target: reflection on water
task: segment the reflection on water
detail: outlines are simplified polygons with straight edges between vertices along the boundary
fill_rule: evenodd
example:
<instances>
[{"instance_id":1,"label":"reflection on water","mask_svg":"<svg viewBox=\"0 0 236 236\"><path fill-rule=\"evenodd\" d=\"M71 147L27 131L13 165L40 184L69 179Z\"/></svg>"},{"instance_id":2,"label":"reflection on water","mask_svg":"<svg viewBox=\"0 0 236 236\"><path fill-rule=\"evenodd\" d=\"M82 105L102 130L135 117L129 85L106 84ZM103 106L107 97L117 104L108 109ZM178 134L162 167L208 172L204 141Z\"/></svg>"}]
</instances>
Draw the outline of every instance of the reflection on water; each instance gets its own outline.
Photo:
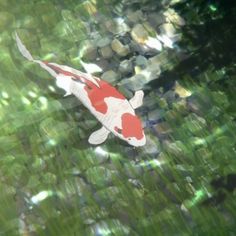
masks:
<instances>
[{"instance_id":1,"label":"reflection on water","mask_svg":"<svg viewBox=\"0 0 236 236\"><path fill-rule=\"evenodd\" d=\"M236 7L229 2L172 0L154 1L149 0L117 1L96 0L78 1L22 1L18 3L13 0L0 0L0 84L1 88L0 95L0 186L1 191L0 202L0 234L7 235L176 235L190 234L194 231L198 235L215 233L221 235L234 235L235 202L233 198L235 187L235 94L235 69L236 49L234 44ZM63 97L64 92L56 86L54 79L40 67L22 57L16 46L15 31L36 59L66 65L79 70L91 73L113 85L129 100L137 90L143 90L145 95L143 105L136 110L137 115L141 118L147 140L146 146L134 148L111 134L102 145L93 146L88 143L88 137L95 130L100 128L98 121L74 96Z\"/></svg>"}]
</instances>

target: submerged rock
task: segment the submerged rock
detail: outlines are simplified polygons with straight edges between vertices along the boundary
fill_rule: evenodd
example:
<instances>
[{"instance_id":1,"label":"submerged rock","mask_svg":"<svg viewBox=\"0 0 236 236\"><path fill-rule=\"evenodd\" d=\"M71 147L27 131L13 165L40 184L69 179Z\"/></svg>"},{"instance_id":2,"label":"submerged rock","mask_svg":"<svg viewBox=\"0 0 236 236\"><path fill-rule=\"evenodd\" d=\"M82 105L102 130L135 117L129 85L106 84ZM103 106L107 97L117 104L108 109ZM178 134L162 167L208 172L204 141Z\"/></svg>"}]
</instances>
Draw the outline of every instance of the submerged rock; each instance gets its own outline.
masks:
<instances>
[{"instance_id":1,"label":"submerged rock","mask_svg":"<svg viewBox=\"0 0 236 236\"><path fill-rule=\"evenodd\" d=\"M175 36L176 32L176 30L174 26L170 23L167 23L163 24L159 27L162 34L164 34L170 37L171 37Z\"/></svg>"},{"instance_id":2,"label":"submerged rock","mask_svg":"<svg viewBox=\"0 0 236 236\"><path fill-rule=\"evenodd\" d=\"M133 23L136 23L143 20L144 18L143 12L140 10L136 10L138 11L128 11L127 16L128 20Z\"/></svg>"},{"instance_id":3,"label":"submerged rock","mask_svg":"<svg viewBox=\"0 0 236 236\"><path fill-rule=\"evenodd\" d=\"M128 79L123 79L120 83L121 86L124 86L132 91L137 91L135 90L143 89L144 86L147 82L145 76L141 74L137 74Z\"/></svg>"},{"instance_id":4,"label":"submerged rock","mask_svg":"<svg viewBox=\"0 0 236 236\"><path fill-rule=\"evenodd\" d=\"M109 45L102 47L100 50L100 54L101 54L103 58L108 59L112 57L113 56L113 52L110 46Z\"/></svg>"},{"instance_id":5,"label":"submerged rock","mask_svg":"<svg viewBox=\"0 0 236 236\"><path fill-rule=\"evenodd\" d=\"M148 62L148 61L144 56L140 55L138 56L137 56L135 60L135 64L143 68L145 68L147 66Z\"/></svg>"},{"instance_id":6,"label":"submerged rock","mask_svg":"<svg viewBox=\"0 0 236 236\"><path fill-rule=\"evenodd\" d=\"M133 40L137 42L137 43L144 44L145 42L148 38L148 33L142 24L136 24L133 28L131 32L131 36Z\"/></svg>"},{"instance_id":7,"label":"submerged rock","mask_svg":"<svg viewBox=\"0 0 236 236\"><path fill-rule=\"evenodd\" d=\"M178 15L179 14L172 9L170 8L165 12L164 13L165 17L166 15L167 21L168 21L174 24L175 25L181 26L185 25L185 22L183 18Z\"/></svg>"},{"instance_id":8,"label":"submerged rock","mask_svg":"<svg viewBox=\"0 0 236 236\"><path fill-rule=\"evenodd\" d=\"M118 80L119 76L117 73L112 70L111 70L104 72L102 76L101 75L101 79L106 81L110 83L112 83Z\"/></svg>"},{"instance_id":9,"label":"submerged rock","mask_svg":"<svg viewBox=\"0 0 236 236\"><path fill-rule=\"evenodd\" d=\"M148 19L150 23L153 27L157 27L164 23L165 23L166 20L164 15L160 12L161 13L152 13L148 15Z\"/></svg>"},{"instance_id":10,"label":"submerged rock","mask_svg":"<svg viewBox=\"0 0 236 236\"><path fill-rule=\"evenodd\" d=\"M109 45L111 43L111 39L109 37L105 37L100 39L99 39L96 44L98 47L102 48Z\"/></svg>"},{"instance_id":11,"label":"submerged rock","mask_svg":"<svg viewBox=\"0 0 236 236\"><path fill-rule=\"evenodd\" d=\"M133 66L131 61L129 60L125 60L121 62L119 66L119 71L124 74L127 74L132 73L133 69Z\"/></svg>"},{"instance_id":12,"label":"submerged rock","mask_svg":"<svg viewBox=\"0 0 236 236\"><path fill-rule=\"evenodd\" d=\"M105 22L105 26L109 32L113 33L114 34L120 34L118 35L125 34L127 32L131 31L130 30L129 26L123 21L125 20L121 18L117 18L113 20L109 20Z\"/></svg>"},{"instance_id":13,"label":"submerged rock","mask_svg":"<svg viewBox=\"0 0 236 236\"><path fill-rule=\"evenodd\" d=\"M88 40L85 40L80 46L79 53L79 57L89 61L91 60L91 61L96 59L97 55L97 48L92 41Z\"/></svg>"},{"instance_id":14,"label":"submerged rock","mask_svg":"<svg viewBox=\"0 0 236 236\"><path fill-rule=\"evenodd\" d=\"M115 51L119 56L123 57L128 55L130 51L129 46L127 45L123 45L118 39L114 39L111 44L111 46L114 52Z\"/></svg>"}]
</instances>

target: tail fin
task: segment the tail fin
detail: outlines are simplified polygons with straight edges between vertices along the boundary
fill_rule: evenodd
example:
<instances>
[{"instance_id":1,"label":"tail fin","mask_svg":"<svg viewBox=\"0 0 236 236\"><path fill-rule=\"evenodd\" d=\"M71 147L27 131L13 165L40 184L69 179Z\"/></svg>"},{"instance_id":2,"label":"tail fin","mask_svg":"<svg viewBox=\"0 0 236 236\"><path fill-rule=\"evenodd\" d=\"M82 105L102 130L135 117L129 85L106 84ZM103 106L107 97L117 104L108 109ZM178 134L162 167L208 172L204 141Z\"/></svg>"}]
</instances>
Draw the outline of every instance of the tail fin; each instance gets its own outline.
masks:
<instances>
[{"instance_id":1,"label":"tail fin","mask_svg":"<svg viewBox=\"0 0 236 236\"><path fill-rule=\"evenodd\" d=\"M20 39L17 33L15 33L16 41L18 48L22 55L26 58L31 61L35 61L34 60L32 56L25 46Z\"/></svg>"},{"instance_id":2,"label":"tail fin","mask_svg":"<svg viewBox=\"0 0 236 236\"><path fill-rule=\"evenodd\" d=\"M52 69L44 63L43 62L39 60L35 60L25 46L22 42L17 33L15 33L16 41L17 46L22 55L27 59L34 62L39 64L42 68L49 72L52 76L56 78L57 77L57 73Z\"/></svg>"}]
</instances>

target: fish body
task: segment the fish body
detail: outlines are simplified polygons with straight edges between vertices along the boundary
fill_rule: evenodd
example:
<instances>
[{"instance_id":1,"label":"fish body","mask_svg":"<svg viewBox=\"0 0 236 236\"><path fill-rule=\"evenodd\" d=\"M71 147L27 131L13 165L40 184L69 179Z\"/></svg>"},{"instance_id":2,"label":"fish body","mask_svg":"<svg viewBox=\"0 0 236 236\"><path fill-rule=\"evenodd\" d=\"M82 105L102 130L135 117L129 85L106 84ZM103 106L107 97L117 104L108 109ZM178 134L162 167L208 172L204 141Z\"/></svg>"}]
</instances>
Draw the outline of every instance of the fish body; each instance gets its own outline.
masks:
<instances>
[{"instance_id":1,"label":"fish body","mask_svg":"<svg viewBox=\"0 0 236 236\"><path fill-rule=\"evenodd\" d=\"M97 119L102 125L100 129L92 133L88 138L89 143L97 145L103 143L107 138L110 133L111 133L133 146L143 146L146 142L146 138L142 126L141 120L135 114L135 109L141 106L144 94L141 90L135 92L135 96L128 101L118 90L105 81L104 81L99 78L87 73L82 72L71 67L54 63L46 62L39 60L35 60L21 41L16 33L16 42L19 50L24 57L33 62L38 63L41 67L49 72L56 80L56 85L65 91L65 96L72 94L76 96L82 103Z\"/></svg>"}]
</instances>

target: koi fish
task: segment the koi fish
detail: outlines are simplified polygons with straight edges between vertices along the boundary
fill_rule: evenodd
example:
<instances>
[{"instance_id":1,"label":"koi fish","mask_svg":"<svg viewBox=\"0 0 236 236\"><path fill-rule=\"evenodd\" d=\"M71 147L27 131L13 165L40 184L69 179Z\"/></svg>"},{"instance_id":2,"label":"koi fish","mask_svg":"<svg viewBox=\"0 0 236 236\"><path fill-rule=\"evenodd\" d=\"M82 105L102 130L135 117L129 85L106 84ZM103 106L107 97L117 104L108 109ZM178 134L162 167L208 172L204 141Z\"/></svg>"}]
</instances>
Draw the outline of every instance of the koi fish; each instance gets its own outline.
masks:
<instances>
[{"instance_id":1,"label":"koi fish","mask_svg":"<svg viewBox=\"0 0 236 236\"><path fill-rule=\"evenodd\" d=\"M56 85L65 91L65 96L72 94L76 96L82 103L97 119L102 125L100 129L92 133L89 137L88 142L91 144L97 145L103 143L107 138L110 133L112 133L119 138L127 142L133 146L143 146L146 142L146 138L143 130L141 121L138 116L135 115L135 109L142 106L144 94L142 90L136 91L133 97L129 101L115 88L108 83L95 76L80 71L65 65L61 65L44 61L34 59L16 33L16 43L19 50L24 57L30 61L38 64L56 79Z\"/></svg>"}]
</instances>

